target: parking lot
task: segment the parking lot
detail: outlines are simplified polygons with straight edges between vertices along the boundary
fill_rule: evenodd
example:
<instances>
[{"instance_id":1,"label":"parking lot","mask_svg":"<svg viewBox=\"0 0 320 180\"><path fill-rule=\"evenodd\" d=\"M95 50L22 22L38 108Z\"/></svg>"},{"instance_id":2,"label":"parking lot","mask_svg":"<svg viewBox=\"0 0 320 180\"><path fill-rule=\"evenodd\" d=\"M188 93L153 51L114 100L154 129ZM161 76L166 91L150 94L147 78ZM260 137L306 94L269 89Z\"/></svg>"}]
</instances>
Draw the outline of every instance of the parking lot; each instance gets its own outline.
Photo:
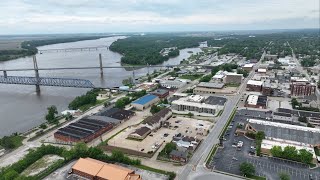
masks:
<instances>
[{"instance_id":1,"label":"parking lot","mask_svg":"<svg viewBox=\"0 0 320 180\"><path fill-rule=\"evenodd\" d=\"M255 146L254 141L250 140L243 136L238 136L238 137L234 135L235 130L238 123L245 123L247 118L257 117L261 119L269 117L269 113L243 109L238 112L234 118L232 124L233 124L232 128L228 129L225 134L224 139L224 147L217 150L216 154L212 160L210 164L210 168L234 174L241 175L239 167L242 162L247 162L252 163L255 167L256 171L256 175L260 176L264 176L268 179L279 179L278 175L281 171L289 174L292 180L309 179L310 174L313 179L320 180L320 168L315 169L311 170L307 165L300 163L269 157L258 157L254 155L250 155L249 153L251 146ZM235 143L240 141L244 142L242 148L233 147Z\"/></svg>"},{"instance_id":2,"label":"parking lot","mask_svg":"<svg viewBox=\"0 0 320 180\"><path fill-rule=\"evenodd\" d=\"M142 141L127 139L128 135L136 130L139 127L130 127L120 133L109 141L110 145L124 148L142 152L146 153L150 151L154 151L157 149L153 148L156 144L160 145L164 142L171 142L172 138L175 134L180 133L186 136L196 137L199 139L203 139L207 135L207 131L212 125L212 123L208 121L198 120L191 118L176 116L178 117L171 117L168 121L171 125L167 128L163 127L159 129L155 132L153 132L144 139ZM166 133L166 138L165 136Z\"/></svg>"}]
</instances>

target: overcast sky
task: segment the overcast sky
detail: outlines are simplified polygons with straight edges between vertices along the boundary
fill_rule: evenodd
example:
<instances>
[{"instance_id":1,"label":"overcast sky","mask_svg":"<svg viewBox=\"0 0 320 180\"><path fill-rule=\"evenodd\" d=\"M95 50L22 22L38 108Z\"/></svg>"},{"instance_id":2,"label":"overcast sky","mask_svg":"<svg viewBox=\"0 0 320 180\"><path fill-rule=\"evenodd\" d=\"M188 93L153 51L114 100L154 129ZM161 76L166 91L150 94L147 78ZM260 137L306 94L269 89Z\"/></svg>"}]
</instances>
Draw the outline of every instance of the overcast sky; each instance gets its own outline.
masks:
<instances>
[{"instance_id":1,"label":"overcast sky","mask_svg":"<svg viewBox=\"0 0 320 180\"><path fill-rule=\"evenodd\" d=\"M319 0L0 0L0 34L21 34L54 33L79 33L114 32L138 32L161 31L208 31L233 30L285 29L308 28L319 28Z\"/></svg>"}]
</instances>

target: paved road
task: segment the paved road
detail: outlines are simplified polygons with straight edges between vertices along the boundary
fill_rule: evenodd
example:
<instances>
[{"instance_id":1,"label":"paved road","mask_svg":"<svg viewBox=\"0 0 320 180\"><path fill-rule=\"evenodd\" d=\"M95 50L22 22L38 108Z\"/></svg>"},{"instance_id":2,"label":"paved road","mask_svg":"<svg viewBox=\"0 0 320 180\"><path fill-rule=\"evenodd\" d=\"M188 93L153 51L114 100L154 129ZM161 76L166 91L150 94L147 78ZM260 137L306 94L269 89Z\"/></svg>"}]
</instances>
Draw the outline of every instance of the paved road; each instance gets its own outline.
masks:
<instances>
[{"instance_id":1,"label":"paved road","mask_svg":"<svg viewBox=\"0 0 320 180\"><path fill-rule=\"evenodd\" d=\"M184 167L178 175L177 178L180 180L185 180L193 173L201 173L205 176L208 177L214 175L209 173L205 167L205 161L212 148L214 144L217 144L219 140L219 135L229 118L240 99L246 87L247 81L252 78L255 73L255 71L259 66L262 61L263 57L264 59L265 52L264 52L260 60L256 65L244 82L240 86L236 96L233 97L228 100L226 104L223 112L214 127L210 132L207 137L193 155L188 164L184 166Z\"/></svg>"},{"instance_id":2,"label":"paved road","mask_svg":"<svg viewBox=\"0 0 320 180\"><path fill-rule=\"evenodd\" d=\"M296 65L297 69L297 70L306 75L307 80L309 80L310 82L311 79L308 73L303 67L298 59L297 59L295 54L291 46L290 47L292 51L292 56L294 61L296 62L297 66ZM320 92L318 88L316 88L316 94L318 103L320 104ZM288 44L290 45L289 42ZM320 79L319 80L320 82Z\"/></svg>"}]
</instances>

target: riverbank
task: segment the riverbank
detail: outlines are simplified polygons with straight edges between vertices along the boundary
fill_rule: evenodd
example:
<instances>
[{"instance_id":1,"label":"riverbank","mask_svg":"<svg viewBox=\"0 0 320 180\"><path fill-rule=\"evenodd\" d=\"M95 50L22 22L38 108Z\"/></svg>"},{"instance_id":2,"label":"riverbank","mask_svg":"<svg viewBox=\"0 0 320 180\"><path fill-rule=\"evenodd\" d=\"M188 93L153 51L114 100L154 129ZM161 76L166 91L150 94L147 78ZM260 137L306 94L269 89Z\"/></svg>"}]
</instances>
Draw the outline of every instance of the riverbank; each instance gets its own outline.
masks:
<instances>
[{"instance_id":1,"label":"riverbank","mask_svg":"<svg viewBox=\"0 0 320 180\"><path fill-rule=\"evenodd\" d=\"M37 54L38 50L37 47L47 45L62 43L66 43L73 42L88 40L93 40L102 38L111 37L112 36L90 36L86 37L69 37L49 39L35 40L26 40L26 41L10 43L10 42L11 41L7 40L8 45L6 47L6 45L2 43L1 45L0 52L0 61L7 61L19 58L30 56Z\"/></svg>"}]
</instances>

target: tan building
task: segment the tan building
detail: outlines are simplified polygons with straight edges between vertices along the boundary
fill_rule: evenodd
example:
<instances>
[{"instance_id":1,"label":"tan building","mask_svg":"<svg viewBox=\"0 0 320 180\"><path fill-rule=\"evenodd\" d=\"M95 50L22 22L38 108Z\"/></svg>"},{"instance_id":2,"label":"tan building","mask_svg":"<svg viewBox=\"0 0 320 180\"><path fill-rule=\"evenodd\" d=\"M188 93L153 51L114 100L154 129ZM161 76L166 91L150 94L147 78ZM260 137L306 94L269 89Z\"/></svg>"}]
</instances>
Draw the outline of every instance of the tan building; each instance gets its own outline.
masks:
<instances>
[{"instance_id":1,"label":"tan building","mask_svg":"<svg viewBox=\"0 0 320 180\"><path fill-rule=\"evenodd\" d=\"M253 69L254 65L255 64L246 64L241 68L244 70L248 71L249 72Z\"/></svg>"},{"instance_id":2,"label":"tan building","mask_svg":"<svg viewBox=\"0 0 320 180\"><path fill-rule=\"evenodd\" d=\"M143 126L144 127L141 127L137 129L132 133L128 135L128 138L131 138L141 140L145 139L147 135L151 133L151 129L147 127Z\"/></svg>"},{"instance_id":3,"label":"tan building","mask_svg":"<svg viewBox=\"0 0 320 180\"><path fill-rule=\"evenodd\" d=\"M75 164L72 168L72 173L84 178L92 180L142 180L141 176L137 174L135 174L135 171L124 167L112 164L109 164L104 162L89 158L80 158Z\"/></svg>"},{"instance_id":4,"label":"tan building","mask_svg":"<svg viewBox=\"0 0 320 180\"><path fill-rule=\"evenodd\" d=\"M228 75L227 73L224 79L224 83L229 84L229 83L234 84L240 84L242 83L243 75L243 74L232 73L228 73Z\"/></svg>"},{"instance_id":5,"label":"tan building","mask_svg":"<svg viewBox=\"0 0 320 180\"><path fill-rule=\"evenodd\" d=\"M215 94L217 89L221 90L224 86L224 83L213 83L205 82L201 82L201 84L200 82L194 90L194 93L199 94Z\"/></svg>"}]
</instances>

